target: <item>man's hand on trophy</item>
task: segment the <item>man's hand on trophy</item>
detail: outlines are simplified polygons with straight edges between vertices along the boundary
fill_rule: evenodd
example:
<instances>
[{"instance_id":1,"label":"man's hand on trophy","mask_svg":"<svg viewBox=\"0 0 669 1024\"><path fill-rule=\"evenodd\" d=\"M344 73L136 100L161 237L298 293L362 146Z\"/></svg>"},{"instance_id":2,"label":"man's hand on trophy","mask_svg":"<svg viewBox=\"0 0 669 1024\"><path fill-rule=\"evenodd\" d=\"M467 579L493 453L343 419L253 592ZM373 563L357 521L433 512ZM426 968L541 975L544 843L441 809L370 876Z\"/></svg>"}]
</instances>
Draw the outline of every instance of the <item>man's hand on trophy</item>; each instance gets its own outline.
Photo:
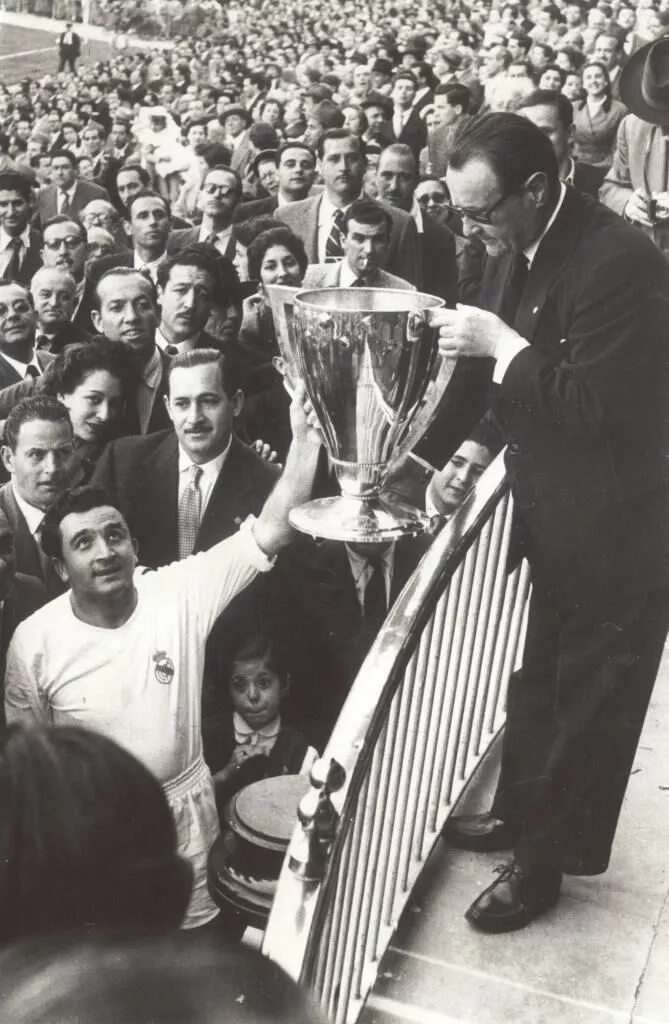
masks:
<instances>
[{"instance_id":1,"label":"man's hand on trophy","mask_svg":"<svg viewBox=\"0 0 669 1024\"><path fill-rule=\"evenodd\" d=\"M431 315L431 324L439 329L439 345L442 355L454 358L460 356L497 358L499 347L507 340L519 340L520 336L499 317L493 313L468 305L458 304L455 309L442 308Z\"/></svg>"},{"instance_id":2,"label":"man's hand on trophy","mask_svg":"<svg viewBox=\"0 0 669 1024\"><path fill-rule=\"evenodd\" d=\"M323 438L313 406L307 395L303 382L298 382L294 390L290 409L291 425L293 436L295 442L312 444L320 447L323 443Z\"/></svg>"}]
</instances>

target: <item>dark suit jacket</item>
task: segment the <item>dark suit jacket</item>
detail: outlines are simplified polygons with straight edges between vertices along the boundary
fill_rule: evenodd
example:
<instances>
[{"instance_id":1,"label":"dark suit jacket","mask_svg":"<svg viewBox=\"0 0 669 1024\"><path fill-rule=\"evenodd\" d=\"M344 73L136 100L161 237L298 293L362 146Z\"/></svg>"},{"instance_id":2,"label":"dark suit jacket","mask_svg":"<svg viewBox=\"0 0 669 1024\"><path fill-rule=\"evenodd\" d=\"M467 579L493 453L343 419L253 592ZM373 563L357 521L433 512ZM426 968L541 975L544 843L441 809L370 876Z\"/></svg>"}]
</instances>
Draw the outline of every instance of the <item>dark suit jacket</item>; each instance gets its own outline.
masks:
<instances>
[{"instance_id":1,"label":"dark suit jacket","mask_svg":"<svg viewBox=\"0 0 669 1024\"><path fill-rule=\"evenodd\" d=\"M0 350L0 390L23 380L12 365L5 359ZM48 364L54 358L52 354L44 350L38 350L36 354L36 359L38 364L44 370Z\"/></svg>"},{"instance_id":2,"label":"dark suit jacket","mask_svg":"<svg viewBox=\"0 0 669 1024\"><path fill-rule=\"evenodd\" d=\"M390 272L419 288L422 283L422 272L418 239L415 223L410 215L387 204L382 204L392 217L393 225L386 268ZM280 207L275 213L275 217L286 224L303 240L309 263L318 263L318 219L322 194Z\"/></svg>"},{"instance_id":3,"label":"dark suit jacket","mask_svg":"<svg viewBox=\"0 0 669 1024\"><path fill-rule=\"evenodd\" d=\"M4 681L7 651L14 632L19 623L30 616L47 602L48 596L46 589L39 579L20 573L16 573L5 598L0 613L0 679ZM4 705L0 710L0 724L4 724Z\"/></svg>"},{"instance_id":4,"label":"dark suit jacket","mask_svg":"<svg viewBox=\"0 0 669 1024\"><path fill-rule=\"evenodd\" d=\"M23 254L19 270L15 277L16 282L29 286L33 276L38 269L42 266L42 259L41 255L42 241L40 232L34 228L31 228L30 233L29 244L26 250Z\"/></svg>"},{"instance_id":5,"label":"dark suit jacket","mask_svg":"<svg viewBox=\"0 0 669 1024\"><path fill-rule=\"evenodd\" d=\"M43 349L37 350L47 352L53 355L57 355L68 345L87 342L92 339L92 333L84 330L75 323L69 323L53 336L48 347Z\"/></svg>"},{"instance_id":6,"label":"dark suit jacket","mask_svg":"<svg viewBox=\"0 0 669 1024\"><path fill-rule=\"evenodd\" d=\"M171 254L198 242L200 231L200 226L195 226L184 229L174 230L169 234L167 245L167 252ZM234 227L231 236L231 240L236 240Z\"/></svg>"},{"instance_id":7,"label":"dark suit jacket","mask_svg":"<svg viewBox=\"0 0 669 1024\"><path fill-rule=\"evenodd\" d=\"M176 436L172 430L146 436L122 438L111 443L99 461L91 482L101 484L117 494L127 507L128 523L138 543L140 563L154 569L176 560L178 555L178 446ZM207 550L219 541L233 534L246 515L259 513L278 476L278 470L233 437L230 450L212 493L199 529L195 551Z\"/></svg>"},{"instance_id":8,"label":"dark suit jacket","mask_svg":"<svg viewBox=\"0 0 669 1024\"><path fill-rule=\"evenodd\" d=\"M278 207L278 199L276 195L254 200L239 204L234 213L233 220L236 224L252 218L265 215L270 216L274 214Z\"/></svg>"},{"instance_id":9,"label":"dark suit jacket","mask_svg":"<svg viewBox=\"0 0 669 1024\"><path fill-rule=\"evenodd\" d=\"M421 104L418 108L414 107L411 112L398 137L393 129L393 141L402 144L407 145L411 148L417 164L419 159L421 149L426 145L427 139L427 131L425 121L420 115Z\"/></svg>"},{"instance_id":10,"label":"dark suit jacket","mask_svg":"<svg viewBox=\"0 0 669 1024\"><path fill-rule=\"evenodd\" d=\"M606 172L605 168L595 167L589 164L575 160L574 167L573 184L576 190L597 199L599 194L599 190L605 177Z\"/></svg>"},{"instance_id":11,"label":"dark suit jacket","mask_svg":"<svg viewBox=\"0 0 669 1024\"><path fill-rule=\"evenodd\" d=\"M11 481L0 487L0 508L7 517L14 539L17 572L38 579L45 587L50 597L63 593L67 588L57 575L54 568L38 546L15 499Z\"/></svg>"},{"instance_id":12,"label":"dark suit jacket","mask_svg":"<svg viewBox=\"0 0 669 1024\"><path fill-rule=\"evenodd\" d=\"M457 298L457 269L455 259L455 237L449 228L435 220L427 214L422 213L423 233L418 235L421 248L423 275L422 287L425 292L441 297L450 305L454 304Z\"/></svg>"},{"instance_id":13,"label":"dark suit jacket","mask_svg":"<svg viewBox=\"0 0 669 1024\"><path fill-rule=\"evenodd\" d=\"M76 57L80 56L81 48L81 40L79 35L73 32L71 34L72 40L70 44L65 44L64 41L66 33L62 33L59 37L59 50L60 54L66 57L71 56Z\"/></svg>"},{"instance_id":14,"label":"dark suit jacket","mask_svg":"<svg viewBox=\"0 0 669 1024\"><path fill-rule=\"evenodd\" d=\"M531 562L535 581L565 603L601 603L667 585L669 574L669 406L669 365L665 335L669 314L669 268L663 256L641 232L598 203L568 187L565 202L533 261L513 327L531 344L512 359L500 385L493 385L492 411L507 441L507 462L522 540ZM510 272L510 256L484 259L478 304L498 312Z\"/></svg>"},{"instance_id":15,"label":"dark suit jacket","mask_svg":"<svg viewBox=\"0 0 669 1024\"><path fill-rule=\"evenodd\" d=\"M83 180L77 180L70 213L77 218L82 209L92 200L104 200L109 202L110 198L107 190L91 182ZM37 198L37 215L39 222L42 226L52 217L58 213L57 204L57 187L53 184L42 187L39 192Z\"/></svg>"}]
</instances>

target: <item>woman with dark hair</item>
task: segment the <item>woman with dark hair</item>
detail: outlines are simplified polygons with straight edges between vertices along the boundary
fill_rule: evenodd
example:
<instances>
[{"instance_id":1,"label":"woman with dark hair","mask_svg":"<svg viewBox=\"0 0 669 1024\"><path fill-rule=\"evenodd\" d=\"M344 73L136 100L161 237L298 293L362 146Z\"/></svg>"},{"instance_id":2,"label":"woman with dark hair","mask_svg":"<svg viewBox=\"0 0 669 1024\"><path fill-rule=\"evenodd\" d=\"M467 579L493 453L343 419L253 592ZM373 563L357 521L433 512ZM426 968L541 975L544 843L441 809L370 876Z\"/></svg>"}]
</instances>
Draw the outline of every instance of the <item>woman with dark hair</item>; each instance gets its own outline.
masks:
<instances>
[{"instance_id":1,"label":"woman with dark hair","mask_svg":"<svg viewBox=\"0 0 669 1024\"><path fill-rule=\"evenodd\" d=\"M123 343L100 338L92 341L67 346L47 367L42 377L36 380L29 378L0 391L0 417L4 419L17 402L31 394L39 392L58 398L68 410L72 424L77 458L81 470L75 474L77 484L86 483L90 479L98 459L107 442L123 434L123 416L126 404L134 393L139 379L139 372L131 353Z\"/></svg>"},{"instance_id":2,"label":"woman with dark hair","mask_svg":"<svg viewBox=\"0 0 669 1024\"><path fill-rule=\"evenodd\" d=\"M25 938L82 928L130 928L147 932L179 926L187 905L191 882L190 867L177 856L176 828L160 783L135 757L103 735L73 726L52 727L12 725L0 737L0 940L6 944Z\"/></svg>"},{"instance_id":3,"label":"woman with dark hair","mask_svg":"<svg viewBox=\"0 0 669 1024\"><path fill-rule=\"evenodd\" d=\"M581 102L574 105L574 159L599 167L609 168L612 162L618 128L627 110L621 102L612 98L611 87L608 72L600 62L590 61L583 66L582 79L585 97Z\"/></svg>"}]
</instances>

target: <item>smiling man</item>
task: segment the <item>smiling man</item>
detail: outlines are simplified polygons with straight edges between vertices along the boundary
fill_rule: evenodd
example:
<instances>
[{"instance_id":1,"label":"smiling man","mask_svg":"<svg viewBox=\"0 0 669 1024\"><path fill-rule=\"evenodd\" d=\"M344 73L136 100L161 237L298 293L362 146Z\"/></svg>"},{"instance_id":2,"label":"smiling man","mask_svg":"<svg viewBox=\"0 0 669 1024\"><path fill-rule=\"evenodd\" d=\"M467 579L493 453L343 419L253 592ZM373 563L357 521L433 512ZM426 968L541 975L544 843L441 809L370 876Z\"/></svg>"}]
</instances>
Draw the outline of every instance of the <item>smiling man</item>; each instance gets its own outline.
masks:
<instances>
[{"instance_id":1,"label":"smiling man","mask_svg":"<svg viewBox=\"0 0 669 1024\"><path fill-rule=\"evenodd\" d=\"M32 297L27 287L17 283L0 281L0 388L4 388L30 377L39 377L52 357L48 352L36 352L35 344L37 316Z\"/></svg>"},{"instance_id":2,"label":"smiling man","mask_svg":"<svg viewBox=\"0 0 669 1024\"><path fill-rule=\"evenodd\" d=\"M293 440L283 473L256 519L209 549L153 572L136 572L138 561L133 535L116 499L100 487L77 488L65 495L49 513L42 529L43 546L71 591L34 615L15 634L9 653L5 692L7 721L36 721L52 724L85 723L120 743L143 762L161 782L176 821L179 852L193 867L193 887L184 927L195 928L214 922L218 912L207 890L207 858L219 828L211 776L202 756L201 705L205 645L212 627L227 605L260 574L271 569L278 552L292 540L288 511L309 497L322 441L313 426L313 414L300 387L291 409ZM187 418L189 430L206 436L219 416L230 419L212 381L195 386L178 385L173 396L179 408L195 409ZM179 358L192 360L201 354L191 353ZM186 489L195 484L189 471ZM194 511L190 495L189 521Z\"/></svg>"}]
</instances>

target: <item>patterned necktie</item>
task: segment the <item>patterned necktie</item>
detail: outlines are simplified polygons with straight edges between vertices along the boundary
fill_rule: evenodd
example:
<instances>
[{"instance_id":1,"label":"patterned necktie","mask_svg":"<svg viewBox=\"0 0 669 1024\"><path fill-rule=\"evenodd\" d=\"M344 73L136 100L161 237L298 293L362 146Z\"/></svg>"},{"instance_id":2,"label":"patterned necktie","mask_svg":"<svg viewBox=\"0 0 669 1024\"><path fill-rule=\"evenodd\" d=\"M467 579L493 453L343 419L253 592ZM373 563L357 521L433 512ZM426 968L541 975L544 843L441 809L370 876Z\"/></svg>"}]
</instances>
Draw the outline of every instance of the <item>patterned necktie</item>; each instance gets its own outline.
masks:
<instances>
[{"instance_id":1,"label":"patterned necktie","mask_svg":"<svg viewBox=\"0 0 669 1024\"><path fill-rule=\"evenodd\" d=\"M368 579L364 595L364 616L365 624L372 635L376 635L384 622L387 612L386 590L382 559L378 557L368 557L368 563L372 571Z\"/></svg>"},{"instance_id":2,"label":"patterned necktie","mask_svg":"<svg viewBox=\"0 0 669 1024\"><path fill-rule=\"evenodd\" d=\"M34 365L27 365L25 372L24 379L36 379L41 376L39 369Z\"/></svg>"},{"instance_id":3,"label":"patterned necktie","mask_svg":"<svg viewBox=\"0 0 669 1024\"><path fill-rule=\"evenodd\" d=\"M68 194L65 192L61 192L60 195L61 198L60 215L69 215L71 212L71 206Z\"/></svg>"},{"instance_id":4,"label":"patterned necktie","mask_svg":"<svg viewBox=\"0 0 669 1024\"><path fill-rule=\"evenodd\" d=\"M198 466L192 465L191 470L191 477L186 486L179 502L178 513L178 556L180 560L191 555L195 546L200 521L201 503L201 495L199 483L203 470Z\"/></svg>"},{"instance_id":5,"label":"patterned necktie","mask_svg":"<svg viewBox=\"0 0 669 1024\"><path fill-rule=\"evenodd\" d=\"M7 248L11 253L11 255L3 276L8 280L16 280L20 271L23 243L21 238L11 238L7 244Z\"/></svg>"},{"instance_id":6,"label":"patterned necktie","mask_svg":"<svg viewBox=\"0 0 669 1024\"><path fill-rule=\"evenodd\" d=\"M338 209L334 212L331 230L326 242L326 248L325 252L326 262L331 262L336 260L340 260L343 256L343 240L342 223L344 215L342 209Z\"/></svg>"}]
</instances>

